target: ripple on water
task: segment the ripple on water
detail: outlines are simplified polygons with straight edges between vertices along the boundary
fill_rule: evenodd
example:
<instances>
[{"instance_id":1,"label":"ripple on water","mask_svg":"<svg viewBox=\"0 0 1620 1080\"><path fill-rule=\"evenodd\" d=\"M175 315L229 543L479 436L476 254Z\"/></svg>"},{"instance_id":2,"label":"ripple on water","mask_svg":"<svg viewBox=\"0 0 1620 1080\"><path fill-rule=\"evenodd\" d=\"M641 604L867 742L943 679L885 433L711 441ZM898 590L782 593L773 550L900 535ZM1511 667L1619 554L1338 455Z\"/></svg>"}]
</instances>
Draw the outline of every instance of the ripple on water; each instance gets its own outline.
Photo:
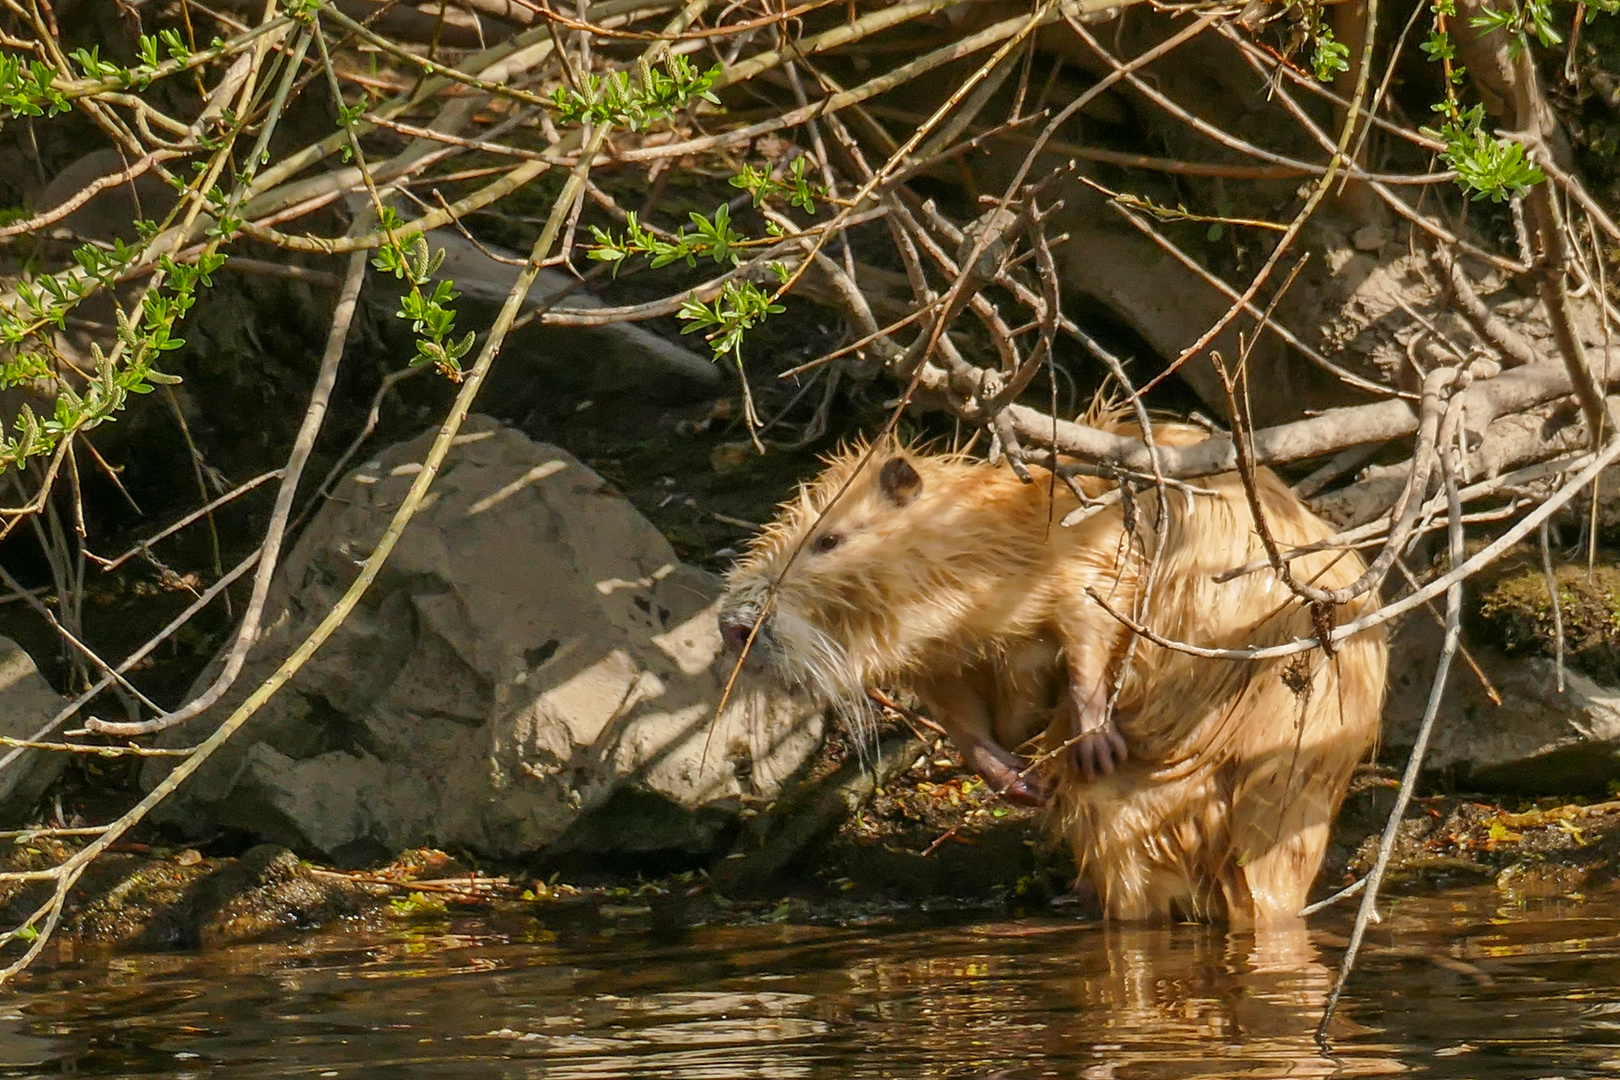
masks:
<instances>
[{"instance_id":1,"label":"ripple on water","mask_svg":"<svg viewBox=\"0 0 1620 1080\"><path fill-rule=\"evenodd\" d=\"M416 929L389 936L332 935L286 944L243 946L201 954L82 960L36 976L0 1010L0 1076L304 1077L787 1078L947 1077L1246 1078L1420 1074L1474 1079L1620 1076L1620 891L1509 907L1490 889L1398 901L1372 934L1334 1029L1331 1057L1320 1052L1311 1037L1338 958L1349 912L1325 916L1308 932L1252 936L1187 925L1150 929L1091 925L1056 919L853 928L794 926L696 928L678 942L633 931L561 938L497 921L462 920L444 933Z\"/></svg>"}]
</instances>

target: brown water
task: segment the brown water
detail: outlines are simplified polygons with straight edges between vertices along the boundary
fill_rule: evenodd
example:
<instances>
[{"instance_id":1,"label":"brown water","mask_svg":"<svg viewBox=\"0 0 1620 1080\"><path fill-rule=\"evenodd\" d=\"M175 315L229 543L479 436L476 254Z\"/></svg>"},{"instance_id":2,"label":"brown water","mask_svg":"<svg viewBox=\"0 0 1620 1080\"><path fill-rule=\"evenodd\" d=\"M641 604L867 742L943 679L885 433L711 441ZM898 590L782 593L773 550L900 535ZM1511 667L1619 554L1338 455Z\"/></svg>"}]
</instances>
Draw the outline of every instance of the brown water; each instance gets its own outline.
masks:
<instances>
[{"instance_id":1,"label":"brown water","mask_svg":"<svg viewBox=\"0 0 1620 1080\"><path fill-rule=\"evenodd\" d=\"M1401 901L1371 935L1326 1056L1311 1039L1349 913L1321 916L1308 932L1257 938L1205 928L1122 929L1051 917L967 921L914 914L848 925L776 925L678 929L633 910L420 924L384 934L354 932L200 953L82 959L43 973L0 1001L0 1075L122 1077L668 1077L672 1078L1057 1077L1109 1078L1355 1076L1416 1072L1441 1078L1620 1077L1620 893L1513 905L1486 889Z\"/></svg>"}]
</instances>

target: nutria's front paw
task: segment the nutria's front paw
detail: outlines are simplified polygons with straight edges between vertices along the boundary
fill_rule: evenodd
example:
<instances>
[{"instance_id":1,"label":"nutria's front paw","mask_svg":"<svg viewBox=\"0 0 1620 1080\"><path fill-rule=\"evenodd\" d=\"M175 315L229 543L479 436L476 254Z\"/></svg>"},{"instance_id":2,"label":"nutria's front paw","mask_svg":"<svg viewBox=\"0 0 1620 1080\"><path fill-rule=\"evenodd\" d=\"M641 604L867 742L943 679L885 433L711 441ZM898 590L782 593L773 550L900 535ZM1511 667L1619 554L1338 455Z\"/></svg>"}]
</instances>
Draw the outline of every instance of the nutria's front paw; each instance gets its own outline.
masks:
<instances>
[{"instance_id":1,"label":"nutria's front paw","mask_svg":"<svg viewBox=\"0 0 1620 1080\"><path fill-rule=\"evenodd\" d=\"M1082 730L1071 749L1074 761L1087 781L1109 776L1126 761L1129 755L1126 740L1113 721L1110 719L1089 730Z\"/></svg>"}]
</instances>

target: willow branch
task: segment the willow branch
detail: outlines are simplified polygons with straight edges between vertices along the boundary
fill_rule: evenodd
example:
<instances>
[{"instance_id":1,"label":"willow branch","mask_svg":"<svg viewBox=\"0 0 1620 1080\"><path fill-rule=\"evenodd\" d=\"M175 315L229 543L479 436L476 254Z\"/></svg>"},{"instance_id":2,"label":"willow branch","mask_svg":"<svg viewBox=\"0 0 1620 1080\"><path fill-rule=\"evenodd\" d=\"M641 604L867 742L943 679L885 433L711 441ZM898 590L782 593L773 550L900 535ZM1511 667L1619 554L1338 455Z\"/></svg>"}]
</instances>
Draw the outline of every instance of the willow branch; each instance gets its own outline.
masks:
<instances>
[{"instance_id":1,"label":"willow branch","mask_svg":"<svg viewBox=\"0 0 1620 1080\"><path fill-rule=\"evenodd\" d=\"M222 698L240 675L248 653L257 640L263 614L298 485L324 421L365 275L366 254L358 251L350 256L348 271L333 316L333 324L309 402L285 465L260 554L252 593L219 675L205 691L178 709L144 721L123 723L91 719L85 727L94 734L132 736L165 730L201 714ZM368 227L369 217L357 215L351 231L361 231Z\"/></svg>"}]
</instances>

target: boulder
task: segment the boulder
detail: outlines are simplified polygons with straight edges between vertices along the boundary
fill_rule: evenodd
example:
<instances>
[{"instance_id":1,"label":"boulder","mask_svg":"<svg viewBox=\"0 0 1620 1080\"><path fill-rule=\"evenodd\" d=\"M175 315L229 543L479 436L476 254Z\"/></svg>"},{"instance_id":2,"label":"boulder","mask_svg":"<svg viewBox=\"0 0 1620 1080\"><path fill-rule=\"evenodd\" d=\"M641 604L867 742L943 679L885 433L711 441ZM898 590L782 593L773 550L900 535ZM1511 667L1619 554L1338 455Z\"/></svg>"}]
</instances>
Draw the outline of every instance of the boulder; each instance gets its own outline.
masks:
<instances>
[{"instance_id":1,"label":"boulder","mask_svg":"<svg viewBox=\"0 0 1620 1080\"><path fill-rule=\"evenodd\" d=\"M1492 702L1479 678L1460 656L1454 660L1425 761L1427 771L1445 774L1456 785L1474 791L1531 795L1578 794L1601 796L1620 775L1620 689L1605 686L1576 671L1566 670L1564 691L1558 691L1554 661L1540 656L1508 655L1487 647L1470 646L1472 654L1500 696L1501 705ZM1440 629L1424 612L1418 612L1402 627L1391 649L1390 694L1385 716L1383 756L1392 761L1405 761L1424 711L1442 639Z\"/></svg>"},{"instance_id":2,"label":"boulder","mask_svg":"<svg viewBox=\"0 0 1620 1080\"><path fill-rule=\"evenodd\" d=\"M289 684L155 814L189 836L225 827L341 862L361 863L410 847L441 846L506 858L585 846L594 851L710 853L749 804L768 801L821 743L820 713L762 688L742 684L715 718L731 666L722 653L715 618L719 581L679 562L664 537L602 479L568 454L484 417L470 417L425 501L357 610ZM345 478L279 569L261 636L232 692L209 712L164 735L165 745L193 744L214 728L300 642L347 588L412 481L432 432L380 454ZM173 765L154 758L142 776L149 790Z\"/></svg>"},{"instance_id":3,"label":"boulder","mask_svg":"<svg viewBox=\"0 0 1620 1080\"><path fill-rule=\"evenodd\" d=\"M31 657L11 639L0 636L0 735L27 741L39 735L41 727L66 704L39 673ZM0 825L22 825L49 786L60 774L67 761L66 753L38 750L20 750L0 745L0 761L17 752L17 757L0 769Z\"/></svg>"}]
</instances>

